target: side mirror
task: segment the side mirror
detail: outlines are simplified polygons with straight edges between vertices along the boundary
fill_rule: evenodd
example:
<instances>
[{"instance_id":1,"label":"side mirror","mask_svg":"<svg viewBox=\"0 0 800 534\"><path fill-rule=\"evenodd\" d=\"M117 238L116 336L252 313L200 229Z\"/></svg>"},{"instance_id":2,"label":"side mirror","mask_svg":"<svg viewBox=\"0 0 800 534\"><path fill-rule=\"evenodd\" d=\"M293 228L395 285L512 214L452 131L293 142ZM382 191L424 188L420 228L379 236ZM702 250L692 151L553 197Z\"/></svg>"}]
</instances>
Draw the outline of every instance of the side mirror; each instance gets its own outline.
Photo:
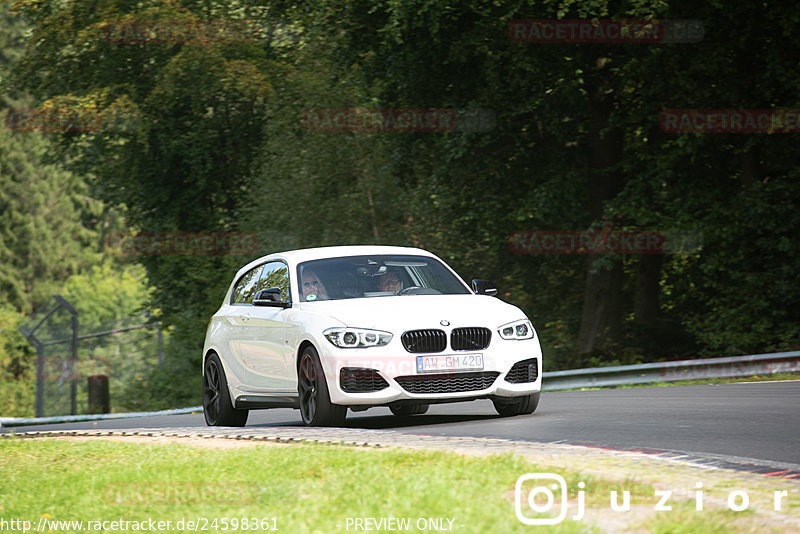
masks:
<instances>
[{"instance_id":1,"label":"side mirror","mask_svg":"<svg viewBox=\"0 0 800 534\"><path fill-rule=\"evenodd\" d=\"M483 295L495 296L498 290L493 283L487 280L477 279L473 279L472 284L473 290L476 294Z\"/></svg>"},{"instance_id":2,"label":"side mirror","mask_svg":"<svg viewBox=\"0 0 800 534\"><path fill-rule=\"evenodd\" d=\"M281 289L274 287L258 291L252 303L256 306L262 306L281 307L286 308L291 307L291 302L282 302Z\"/></svg>"}]
</instances>

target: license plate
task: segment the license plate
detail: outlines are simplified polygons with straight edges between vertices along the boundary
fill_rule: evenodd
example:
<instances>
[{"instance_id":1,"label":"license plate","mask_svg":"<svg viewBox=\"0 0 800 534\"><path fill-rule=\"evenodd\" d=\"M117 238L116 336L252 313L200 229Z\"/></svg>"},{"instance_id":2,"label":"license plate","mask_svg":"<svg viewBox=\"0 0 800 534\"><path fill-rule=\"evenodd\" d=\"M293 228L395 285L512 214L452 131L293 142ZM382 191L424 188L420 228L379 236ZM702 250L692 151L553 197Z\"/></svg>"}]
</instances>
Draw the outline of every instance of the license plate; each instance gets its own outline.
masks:
<instances>
[{"instance_id":1,"label":"license plate","mask_svg":"<svg viewBox=\"0 0 800 534\"><path fill-rule=\"evenodd\" d=\"M417 356L417 373L449 371L482 370L484 367L483 354L460 354L458 355Z\"/></svg>"}]
</instances>

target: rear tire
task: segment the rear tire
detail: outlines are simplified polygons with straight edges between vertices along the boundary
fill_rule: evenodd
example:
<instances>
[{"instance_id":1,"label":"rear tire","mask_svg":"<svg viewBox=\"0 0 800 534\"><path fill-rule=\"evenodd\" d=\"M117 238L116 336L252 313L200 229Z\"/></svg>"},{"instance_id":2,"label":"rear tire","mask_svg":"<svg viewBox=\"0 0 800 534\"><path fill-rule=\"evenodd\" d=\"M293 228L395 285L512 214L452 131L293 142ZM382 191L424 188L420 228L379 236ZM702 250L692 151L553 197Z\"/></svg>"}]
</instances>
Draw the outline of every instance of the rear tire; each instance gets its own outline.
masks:
<instances>
[{"instance_id":1,"label":"rear tire","mask_svg":"<svg viewBox=\"0 0 800 534\"><path fill-rule=\"evenodd\" d=\"M496 400L492 400L496 410L500 415L506 417L530 414L534 412L538 406L540 395L539 391L534 394L518 398L511 402L500 402Z\"/></svg>"},{"instance_id":2,"label":"rear tire","mask_svg":"<svg viewBox=\"0 0 800 534\"><path fill-rule=\"evenodd\" d=\"M346 417L347 407L331 403L329 392L323 369L316 349L309 345L303 351L298 366L298 390L301 415L305 426L342 426Z\"/></svg>"},{"instance_id":3,"label":"rear tire","mask_svg":"<svg viewBox=\"0 0 800 534\"><path fill-rule=\"evenodd\" d=\"M222 426L241 427L245 425L250 411L234 408L230 396L224 369L217 354L211 353L206 360L203 377L203 411L207 426Z\"/></svg>"},{"instance_id":4,"label":"rear tire","mask_svg":"<svg viewBox=\"0 0 800 534\"><path fill-rule=\"evenodd\" d=\"M391 411L395 416L402 417L416 415L421 415L427 412L429 408L429 404L402 404L404 405L390 406Z\"/></svg>"}]
</instances>

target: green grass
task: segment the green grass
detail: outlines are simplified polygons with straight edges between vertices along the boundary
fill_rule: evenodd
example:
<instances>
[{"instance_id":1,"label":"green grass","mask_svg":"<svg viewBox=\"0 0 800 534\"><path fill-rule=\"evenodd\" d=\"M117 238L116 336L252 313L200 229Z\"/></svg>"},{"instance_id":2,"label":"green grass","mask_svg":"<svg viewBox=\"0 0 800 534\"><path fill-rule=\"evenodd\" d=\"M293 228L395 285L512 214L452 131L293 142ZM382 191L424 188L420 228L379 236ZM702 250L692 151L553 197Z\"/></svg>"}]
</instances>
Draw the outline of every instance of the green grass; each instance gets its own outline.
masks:
<instances>
[{"instance_id":1,"label":"green grass","mask_svg":"<svg viewBox=\"0 0 800 534\"><path fill-rule=\"evenodd\" d=\"M530 532L536 528L551 532L595 532L593 524L569 519L575 511L578 483L584 481L586 505L588 509L607 509L609 490L630 491L633 505L653 506L653 487L633 480L622 481L539 467L513 455L474 457L450 453L385 449L357 449L333 445L254 446L223 450L178 444L143 444L94 439L84 441L5 438L0 439L0 520L29 520L35 529L41 516L54 520L108 521L122 519L130 521L173 521L172 532L180 519L240 518L240 529L228 528L228 532L243 532L241 518L268 518L267 527L286 533L364 532L347 525L347 518L410 518L413 532L418 518L453 518L453 533ZM533 527L518 522L514 507L514 487L519 476L539 472L557 472L566 478L570 503L568 519L555 527ZM677 523L684 532L736 532L727 520L734 520L730 513L711 511L711 516L683 512L672 518L646 516L644 531L668 532ZM215 530L209 522L207 532L223 532L219 521Z\"/></svg>"},{"instance_id":2,"label":"green grass","mask_svg":"<svg viewBox=\"0 0 800 534\"><path fill-rule=\"evenodd\" d=\"M796 373L777 373L770 375L755 375L747 377L715 378L704 379L684 380L669 382L659 382L653 385L661 386L680 385L693 385L722 384L748 382L764 382L777 381L800 380L800 374Z\"/></svg>"}]
</instances>

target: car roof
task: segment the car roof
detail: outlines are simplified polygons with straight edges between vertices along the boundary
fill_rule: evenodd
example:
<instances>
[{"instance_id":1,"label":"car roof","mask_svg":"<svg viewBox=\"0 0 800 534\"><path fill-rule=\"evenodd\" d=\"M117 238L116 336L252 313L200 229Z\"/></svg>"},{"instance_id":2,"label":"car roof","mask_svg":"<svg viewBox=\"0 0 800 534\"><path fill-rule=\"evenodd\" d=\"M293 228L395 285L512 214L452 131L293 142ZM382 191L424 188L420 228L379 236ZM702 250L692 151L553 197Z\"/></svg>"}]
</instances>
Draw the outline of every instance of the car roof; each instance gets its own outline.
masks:
<instances>
[{"instance_id":1,"label":"car roof","mask_svg":"<svg viewBox=\"0 0 800 534\"><path fill-rule=\"evenodd\" d=\"M336 246L302 249L283 252L270 255L271 256L280 256L297 263L311 260L337 257L371 255L394 255L398 254L405 255L421 255L435 257L432 253L418 248L381 245L351 245L349 246Z\"/></svg>"}]
</instances>

